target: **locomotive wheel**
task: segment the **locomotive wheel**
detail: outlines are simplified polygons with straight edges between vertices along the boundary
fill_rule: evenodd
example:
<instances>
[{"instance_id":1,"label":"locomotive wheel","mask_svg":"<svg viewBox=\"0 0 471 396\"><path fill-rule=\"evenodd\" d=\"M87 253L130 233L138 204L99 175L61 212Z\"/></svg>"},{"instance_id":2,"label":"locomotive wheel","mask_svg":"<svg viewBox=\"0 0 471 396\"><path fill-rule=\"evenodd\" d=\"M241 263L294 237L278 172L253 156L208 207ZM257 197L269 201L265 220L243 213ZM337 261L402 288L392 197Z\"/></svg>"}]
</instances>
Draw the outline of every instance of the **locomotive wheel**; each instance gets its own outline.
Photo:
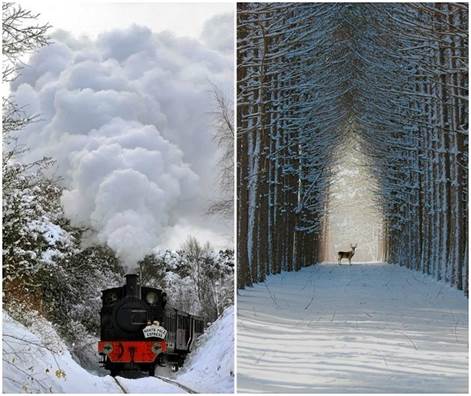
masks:
<instances>
[{"instance_id":1,"label":"locomotive wheel","mask_svg":"<svg viewBox=\"0 0 471 396\"><path fill-rule=\"evenodd\" d=\"M112 377L116 377L120 372L120 370L118 368L114 367L113 366L110 370L110 374Z\"/></svg>"},{"instance_id":2,"label":"locomotive wheel","mask_svg":"<svg viewBox=\"0 0 471 396\"><path fill-rule=\"evenodd\" d=\"M155 376L155 374L156 366L153 364L151 364L148 369L148 373L151 377Z\"/></svg>"}]
</instances>

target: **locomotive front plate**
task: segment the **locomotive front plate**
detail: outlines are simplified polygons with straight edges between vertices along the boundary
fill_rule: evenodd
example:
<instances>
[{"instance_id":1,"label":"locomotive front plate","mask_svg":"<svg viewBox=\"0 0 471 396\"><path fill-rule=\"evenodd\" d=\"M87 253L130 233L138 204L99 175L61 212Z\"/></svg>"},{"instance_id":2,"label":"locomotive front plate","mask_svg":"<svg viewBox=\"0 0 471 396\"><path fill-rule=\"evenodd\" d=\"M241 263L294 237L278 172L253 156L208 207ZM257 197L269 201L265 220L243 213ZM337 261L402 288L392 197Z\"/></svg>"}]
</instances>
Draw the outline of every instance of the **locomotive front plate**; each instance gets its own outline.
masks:
<instances>
[{"instance_id":1,"label":"locomotive front plate","mask_svg":"<svg viewBox=\"0 0 471 396\"><path fill-rule=\"evenodd\" d=\"M144 336L146 338L152 338L152 337L164 339L167 333L167 331L164 327L156 325L148 325L150 326L146 326L143 330Z\"/></svg>"}]
</instances>

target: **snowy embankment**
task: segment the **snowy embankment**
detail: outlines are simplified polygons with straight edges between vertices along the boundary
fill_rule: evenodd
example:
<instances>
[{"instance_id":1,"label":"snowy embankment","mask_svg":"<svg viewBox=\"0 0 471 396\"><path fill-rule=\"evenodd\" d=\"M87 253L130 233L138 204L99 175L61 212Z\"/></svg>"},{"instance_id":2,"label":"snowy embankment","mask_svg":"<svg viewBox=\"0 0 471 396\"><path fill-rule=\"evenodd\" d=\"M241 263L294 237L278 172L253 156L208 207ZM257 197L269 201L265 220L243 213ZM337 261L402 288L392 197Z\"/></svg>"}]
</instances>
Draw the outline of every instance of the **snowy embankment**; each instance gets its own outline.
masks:
<instances>
[{"instance_id":1,"label":"snowy embankment","mask_svg":"<svg viewBox=\"0 0 471 396\"><path fill-rule=\"evenodd\" d=\"M136 379L128 379L117 377L121 386L110 376L101 377L91 374L79 365L73 358L60 338L48 322L42 319L35 319L30 329L20 324L4 313L3 318L3 393L121 393L125 392L130 393L184 393L181 388L151 377Z\"/></svg>"},{"instance_id":2,"label":"snowy embankment","mask_svg":"<svg viewBox=\"0 0 471 396\"><path fill-rule=\"evenodd\" d=\"M301 393L463 393L468 391L468 317L467 300L463 293L422 274L393 265L376 263L347 265L323 264L305 268L301 271L270 276L266 282L241 291L238 301L238 392Z\"/></svg>"},{"instance_id":3,"label":"snowy embankment","mask_svg":"<svg viewBox=\"0 0 471 396\"><path fill-rule=\"evenodd\" d=\"M222 316L208 328L206 332L200 339L197 347L189 356L182 370L176 378L178 382L202 393L234 393L234 307L232 306L225 310Z\"/></svg>"}]
</instances>

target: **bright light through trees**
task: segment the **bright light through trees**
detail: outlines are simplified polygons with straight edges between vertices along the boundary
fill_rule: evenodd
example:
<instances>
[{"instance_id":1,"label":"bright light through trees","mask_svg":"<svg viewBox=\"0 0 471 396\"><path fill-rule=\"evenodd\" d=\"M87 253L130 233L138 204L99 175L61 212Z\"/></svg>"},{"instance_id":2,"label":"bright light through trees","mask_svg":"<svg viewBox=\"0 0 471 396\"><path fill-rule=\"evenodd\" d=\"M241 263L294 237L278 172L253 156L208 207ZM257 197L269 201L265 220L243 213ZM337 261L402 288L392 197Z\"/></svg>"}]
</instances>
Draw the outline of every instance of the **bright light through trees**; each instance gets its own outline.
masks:
<instances>
[{"instance_id":1,"label":"bright light through trees","mask_svg":"<svg viewBox=\"0 0 471 396\"><path fill-rule=\"evenodd\" d=\"M325 221L323 251L319 260L324 261L337 261L337 251L350 251L350 244L357 245L353 261L367 262L372 261L381 261L383 257L382 216L375 202L374 192L377 188L377 184L368 167L367 157L361 150L361 143L352 136L338 148L335 155L339 160L333 170L334 175L330 186L327 207L327 212Z\"/></svg>"}]
</instances>

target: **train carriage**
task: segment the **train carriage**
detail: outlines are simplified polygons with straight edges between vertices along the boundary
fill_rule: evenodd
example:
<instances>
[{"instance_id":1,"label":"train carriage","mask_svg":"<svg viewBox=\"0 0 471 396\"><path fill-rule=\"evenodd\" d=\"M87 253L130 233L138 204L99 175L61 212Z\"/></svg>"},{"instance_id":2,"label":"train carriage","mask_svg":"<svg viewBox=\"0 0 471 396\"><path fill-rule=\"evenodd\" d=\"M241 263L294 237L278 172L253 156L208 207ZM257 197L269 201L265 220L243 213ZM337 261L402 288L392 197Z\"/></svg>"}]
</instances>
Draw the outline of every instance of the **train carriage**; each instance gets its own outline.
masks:
<instances>
[{"instance_id":1,"label":"train carriage","mask_svg":"<svg viewBox=\"0 0 471 396\"><path fill-rule=\"evenodd\" d=\"M194 316L174 308L169 307L165 310L164 321L164 325L168 330L166 339L167 345L167 352L165 356L168 363L175 369L182 365L184 357L193 349L194 343L199 335L201 335L204 328L204 320L200 317Z\"/></svg>"}]
</instances>

